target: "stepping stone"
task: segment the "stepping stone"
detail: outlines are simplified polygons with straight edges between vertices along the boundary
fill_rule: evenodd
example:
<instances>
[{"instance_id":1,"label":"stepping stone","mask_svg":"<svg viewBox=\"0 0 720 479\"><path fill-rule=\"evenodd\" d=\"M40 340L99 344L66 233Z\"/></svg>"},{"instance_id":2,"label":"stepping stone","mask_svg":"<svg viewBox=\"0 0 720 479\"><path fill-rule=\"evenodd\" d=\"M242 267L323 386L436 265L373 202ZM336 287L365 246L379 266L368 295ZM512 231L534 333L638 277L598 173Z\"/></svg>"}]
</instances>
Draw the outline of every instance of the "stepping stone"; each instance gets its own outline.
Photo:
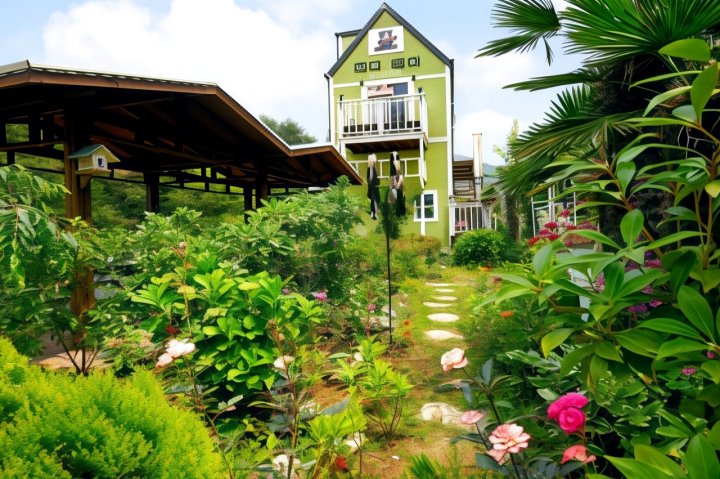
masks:
<instances>
[{"instance_id":1,"label":"stepping stone","mask_svg":"<svg viewBox=\"0 0 720 479\"><path fill-rule=\"evenodd\" d=\"M428 318L432 321L444 323L448 323L457 321L460 319L458 315L450 313L436 313L428 315Z\"/></svg>"},{"instance_id":2,"label":"stepping stone","mask_svg":"<svg viewBox=\"0 0 720 479\"><path fill-rule=\"evenodd\" d=\"M386 305L381 308L382 312L386 314L387 315L389 311L389 309L387 305ZM396 318L397 316L397 314L395 310L392 310L391 316L393 317L391 318Z\"/></svg>"},{"instance_id":3,"label":"stepping stone","mask_svg":"<svg viewBox=\"0 0 720 479\"><path fill-rule=\"evenodd\" d=\"M443 287L456 286L455 284L449 283L438 283L428 282L424 284L428 285L426 286L437 287Z\"/></svg>"},{"instance_id":4,"label":"stepping stone","mask_svg":"<svg viewBox=\"0 0 720 479\"><path fill-rule=\"evenodd\" d=\"M442 288L436 288L435 291L441 293L454 293L455 291L454 289Z\"/></svg>"},{"instance_id":5,"label":"stepping stone","mask_svg":"<svg viewBox=\"0 0 720 479\"><path fill-rule=\"evenodd\" d=\"M460 424L460 418L463 412L446 403L437 402L435 403L428 403L422 406L420 413L421 416L424 421L432 421L439 422L443 424Z\"/></svg>"},{"instance_id":6,"label":"stepping stone","mask_svg":"<svg viewBox=\"0 0 720 479\"><path fill-rule=\"evenodd\" d=\"M435 299L439 301L456 301L457 299L457 297L451 296L437 296L433 299Z\"/></svg>"},{"instance_id":7,"label":"stepping stone","mask_svg":"<svg viewBox=\"0 0 720 479\"><path fill-rule=\"evenodd\" d=\"M460 339L464 339L463 335L458 335L458 334L443 330L430 330L425 332L427 336L434 340Z\"/></svg>"},{"instance_id":8,"label":"stepping stone","mask_svg":"<svg viewBox=\"0 0 720 479\"><path fill-rule=\"evenodd\" d=\"M451 306L451 304L443 303L428 302L424 302L423 304L428 307L433 308L443 308Z\"/></svg>"}]
</instances>

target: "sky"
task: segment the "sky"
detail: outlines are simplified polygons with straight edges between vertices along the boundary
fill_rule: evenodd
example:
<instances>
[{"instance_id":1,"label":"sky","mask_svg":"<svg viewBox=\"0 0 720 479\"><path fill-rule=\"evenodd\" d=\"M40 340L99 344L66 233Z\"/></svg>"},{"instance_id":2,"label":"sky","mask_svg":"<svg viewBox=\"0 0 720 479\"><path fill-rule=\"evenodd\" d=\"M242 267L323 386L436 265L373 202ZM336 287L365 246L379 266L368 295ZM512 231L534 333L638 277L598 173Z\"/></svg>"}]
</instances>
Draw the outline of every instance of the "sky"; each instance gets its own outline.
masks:
<instances>
[{"instance_id":1,"label":"sky","mask_svg":"<svg viewBox=\"0 0 720 479\"><path fill-rule=\"evenodd\" d=\"M47 65L216 83L255 116L265 114L282 121L291 117L322 142L326 140L328 128L327 85L324 75L336 61L335 33L362 28L383 2L364 0L0 0L0 65L26 60ZM489 58L475 58L476 52L490 40L507 36L507 32L491 27L492 0L388 0L388 4L455 62L455 154L472 156L472 133L483 133L483 158L486 163L502 164L504 160L493 152L493 145L504 146L514 118L519 120L521 130L542 119L557 91L515 92L502 86L536 76L572 71L579 60L562 55L560 43L554 43L557 60L550 68L545 62L543 51ZM557 9L563 9L566 2L554 0Z\"/></svg>"}]
</instances>

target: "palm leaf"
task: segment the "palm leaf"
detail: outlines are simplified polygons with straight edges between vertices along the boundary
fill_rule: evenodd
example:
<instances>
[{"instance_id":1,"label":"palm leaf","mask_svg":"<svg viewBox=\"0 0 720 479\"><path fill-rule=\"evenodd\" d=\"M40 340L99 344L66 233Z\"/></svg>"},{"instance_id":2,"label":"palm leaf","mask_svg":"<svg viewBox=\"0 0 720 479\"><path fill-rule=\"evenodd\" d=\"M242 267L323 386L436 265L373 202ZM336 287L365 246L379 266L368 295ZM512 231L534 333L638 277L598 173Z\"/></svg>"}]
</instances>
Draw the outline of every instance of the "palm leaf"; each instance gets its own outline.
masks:
<instances>
[{"instance_id":1,"label":"palm leaf","mask_svg":"<svg viewBox=\"0 0 720 479\"><path fill-rule=\"evenodd\" d=\"M600 65L619 62L638 56L656 54L659 49L676 40L699 36L720 24L720 2L712 0L569 0L570 6L560 14L567 39L566 52L586 54L585 66Z\"/></svg>"},{"instance_id":2,"label":"palm leaf","mask_svg":"<svg viewBox=\"0 0 720 479\"><path fill-rule=\"evenodd\" d=\"M491 41L483 48L478 51L478 56L496 56L515 51L524 52L535 49L541 39L545 47L547 63L552 63L553 53L547 40L557 34L560 28L560 22L551 0L500 0L493 9L493 19L496 26L510 29L513 35L506 38Z\"/></svg>"},{"instance_id":3,"label":"palm leaf","mask_svg":"<svg viewBox=\"0 0 720 479\"><path fill-rule=\"evenodd\" d=\"M569 89L560 93L552 105L543 122L531 125L528 130L522 133L511 147L511 154L516 162L498 172L499 182L498 188L515 197L522 195L550 177L554 172L547 168L561 154L585 154L589 151L605 150L614 134L628 134L632 129L621 122L640 114L636 111L609 114L603 113L594 96L591 88L583 86Z\"/></svg>"},{"instance_id":4,"label":"palm leaf","mask_svg":"<svg viewBox=\"0 0 720 479\"><path fill-rule=\"evenodd\" d=\"M582 68L572 72L555 75L536 77L526 81L511 84L504 86L504 88L513 89L517 91L535 91L545 89L578 84L585 84L597 82L602 80L604 75L599 69L586 69Z\"/></svg>"}]
</instances>

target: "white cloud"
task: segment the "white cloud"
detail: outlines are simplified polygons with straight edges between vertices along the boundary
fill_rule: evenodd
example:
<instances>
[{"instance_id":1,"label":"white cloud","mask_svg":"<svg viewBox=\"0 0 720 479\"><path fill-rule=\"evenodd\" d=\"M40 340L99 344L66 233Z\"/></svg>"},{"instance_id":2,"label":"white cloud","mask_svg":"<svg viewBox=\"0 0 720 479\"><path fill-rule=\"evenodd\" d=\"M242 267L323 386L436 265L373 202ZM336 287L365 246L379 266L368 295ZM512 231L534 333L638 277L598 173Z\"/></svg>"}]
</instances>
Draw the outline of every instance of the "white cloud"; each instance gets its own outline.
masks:
<instances>
[{"instance_id":1,"label":"white cloud","mask_svg":"<svg viewBox=\"0 0 720 479\"><path fill-rule=\"evenodd\" d=\"M483 57L475 58L465 55L456 60L456 86L460 89L482 89L486 91L499 89L509 84L524 80L540 71L542 66L536 55L517 53L509 53L499 57Z\"/></svg>"},{"instance_id":2,"label":"white cloud","mask_svg":"<svg viewBox=\"0 0 720 479\"><path fill-rule=\"evenodd\" d=\"M44 30L45 57L42 62L74 67L202 81L216 82L255 115L266 113L279 118L306 116L312 120L302 119L310 131L323 139L327 121L326 108L317 106L326 104L326 85L322 77L336 55L333 39L323 28L305 32L274 19L263 11L238 6L233 0L173 0L169 11L153 16L150 10L131 0L92 0L72 6L68 11L53 14ZM329 0L312 0L317 7L330 5Z\"/></svg>"}]
</instances>

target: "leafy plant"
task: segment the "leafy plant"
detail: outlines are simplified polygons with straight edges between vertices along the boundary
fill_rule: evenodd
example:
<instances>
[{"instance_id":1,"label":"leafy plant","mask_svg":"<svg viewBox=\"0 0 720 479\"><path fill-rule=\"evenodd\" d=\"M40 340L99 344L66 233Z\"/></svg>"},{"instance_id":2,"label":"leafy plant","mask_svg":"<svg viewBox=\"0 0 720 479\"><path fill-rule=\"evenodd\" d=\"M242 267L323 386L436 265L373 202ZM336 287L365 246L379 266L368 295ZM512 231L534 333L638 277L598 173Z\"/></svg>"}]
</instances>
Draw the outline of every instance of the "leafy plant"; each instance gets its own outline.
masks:
<instances>
[{"instance_id":1,"label":"leafy plant","mask_svg":"<svg viewBox=\"0 0 720 479\"><path fill-rule=\"evenodd\" d=\"M505 252L507 249L507 238L500 233L493 230L483 229L466 232L462 234L457 240L453 248L453 264L469 266L472 265L482 265L486 266L499 263L505 259Z\"/></svg>"}]
</instances>

